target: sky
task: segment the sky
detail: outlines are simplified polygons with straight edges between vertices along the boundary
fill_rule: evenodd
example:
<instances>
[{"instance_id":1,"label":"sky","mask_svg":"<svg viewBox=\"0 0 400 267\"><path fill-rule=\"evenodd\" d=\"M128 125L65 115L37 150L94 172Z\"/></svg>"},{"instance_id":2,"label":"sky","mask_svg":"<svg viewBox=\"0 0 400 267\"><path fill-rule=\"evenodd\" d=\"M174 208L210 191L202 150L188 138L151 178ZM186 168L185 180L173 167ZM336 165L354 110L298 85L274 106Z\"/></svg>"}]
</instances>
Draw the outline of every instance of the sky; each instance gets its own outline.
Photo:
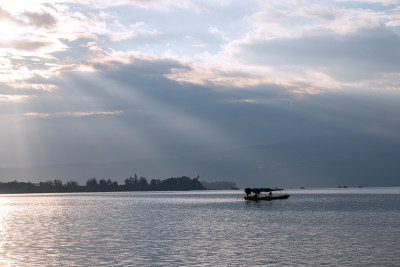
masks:
<instances>
[{"instance_id":1,"label":"sky","mask_svg":"<svg viewBox=\"0 0 400 267\"><path fill-rule=\"evenodd\" d=\"M134 173L152 178L162 178L185 175L196 177L199 173L203 180L226 180L252 186L334 186L345 183L352 185L400 186L400 170L396 161L400 156L400 0L278 1L138 0L0 1L0 179L42 180L46 178L85 179L90 177L123 179ZM64 172L55 165L75 171Z\"/></svg>"}]
</instances>

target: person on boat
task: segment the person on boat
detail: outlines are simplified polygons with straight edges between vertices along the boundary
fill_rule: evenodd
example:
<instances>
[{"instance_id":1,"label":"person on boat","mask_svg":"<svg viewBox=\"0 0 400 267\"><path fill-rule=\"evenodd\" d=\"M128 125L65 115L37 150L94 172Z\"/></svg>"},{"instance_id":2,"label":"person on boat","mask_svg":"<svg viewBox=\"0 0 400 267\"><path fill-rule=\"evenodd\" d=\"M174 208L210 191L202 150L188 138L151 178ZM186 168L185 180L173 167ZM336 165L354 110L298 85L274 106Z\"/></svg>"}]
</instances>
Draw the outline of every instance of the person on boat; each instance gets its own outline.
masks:
<instances>
[{"instance_id":1,"label":"person on boat","mask_svg":"<svg viewBox=\"0 0 400 267\"><path fill-rule=\"evenodd\" d=\"M269 194L270 197L272 197L272 191L270 191Z\"/></svg>"},{"instance_id":2,"label":"person on boat","mask_svg":"<svg viewBox=\"0 0 400 267\"><path fill-rule=\"evenodd\" d=\"M246 197L250 196L248 195L251 194L251 188L247 188L245 189Z\"/></svg>"}]
</instances>

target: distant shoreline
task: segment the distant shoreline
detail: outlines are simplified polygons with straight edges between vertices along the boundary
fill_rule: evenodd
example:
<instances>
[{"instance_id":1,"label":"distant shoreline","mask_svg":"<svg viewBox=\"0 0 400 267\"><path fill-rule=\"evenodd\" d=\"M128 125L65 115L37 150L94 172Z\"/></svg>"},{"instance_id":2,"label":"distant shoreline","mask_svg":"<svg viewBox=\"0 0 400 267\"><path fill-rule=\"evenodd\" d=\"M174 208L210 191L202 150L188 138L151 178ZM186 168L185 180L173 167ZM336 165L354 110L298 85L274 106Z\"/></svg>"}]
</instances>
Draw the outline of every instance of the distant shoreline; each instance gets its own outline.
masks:
<instances>
[{"instance_id":1,"label":"distant shoreline","mask_svg":"<svg viewBox=\"0 0 400 267\"><path fill-rule=\"evenodd\" d=\"M222 181L218 182L200 182L199 177L193 178L185 176L168 178L163 180L157 179L151 179L149 183L146 177L142 177L138 178L136 174L134 176L124 180L124 184L120 184L116 181L101 179L99 181L94 178L92 178L86 181L86 185L80 185L75 181L69 181L64 183L60 180L49 180L45 182L36 182L38 183L13 181L7 182L0 182L0 194L13 194L36 193L69 193L92 192L119 192L142 191L180 191L203 190L219 190L236 188L236 183Z\"/></svg>"},{"instance_id":2,"label":"distant shoreline","mask_svg":"<svg viewBox=\"0 0 400 267\"><path fill-rule=\"evenodd\" d=\"M98 181L94 178L87 180L86 185L80 185L75 181L69 181L64 184L61 180L57 180L36 183L28 182L20 182L16 181L6 182L0 182L0 194L34 193L67 193L90 192L109 192L132 191L172 191L195 190L203 190L207 189L200 183L199 178L190 178L186 176L178 177L172 177L164 180L156 179L152 179L149 183L145 177L138 178L136 174L134 177L130 177L124 181L124 184L120 184L116 181L101 179Z\"/></svg>"}]
</instances>

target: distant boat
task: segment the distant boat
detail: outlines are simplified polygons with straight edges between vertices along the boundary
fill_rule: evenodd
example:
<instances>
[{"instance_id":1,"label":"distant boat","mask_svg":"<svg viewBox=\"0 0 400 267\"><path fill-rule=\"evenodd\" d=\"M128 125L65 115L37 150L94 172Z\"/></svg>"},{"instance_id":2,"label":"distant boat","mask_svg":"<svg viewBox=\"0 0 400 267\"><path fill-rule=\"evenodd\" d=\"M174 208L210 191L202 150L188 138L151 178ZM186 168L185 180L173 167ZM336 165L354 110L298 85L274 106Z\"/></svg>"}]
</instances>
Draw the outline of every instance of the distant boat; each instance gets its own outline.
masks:
<instances>
[{"instance_id":1,"label":"distant boat","mask_svg":"<svg viewBox=\"0 0 400 267\"><path fill-rule=\"evenodd\" d=\"M247 188L244 190L246 194L246 196L244 196L244 200L257 201L263 200L268 201L279 199L288 199L290 195L286 194L273 195L272 191L273 192L277 192L276 191L280 192L284 189L277 189L279 188L274 189L266 188ZM261 193L269 193L267 194L261 195L263 194ZM254 195L251 194L254 193Z\"/></svg>"}]
</instances>

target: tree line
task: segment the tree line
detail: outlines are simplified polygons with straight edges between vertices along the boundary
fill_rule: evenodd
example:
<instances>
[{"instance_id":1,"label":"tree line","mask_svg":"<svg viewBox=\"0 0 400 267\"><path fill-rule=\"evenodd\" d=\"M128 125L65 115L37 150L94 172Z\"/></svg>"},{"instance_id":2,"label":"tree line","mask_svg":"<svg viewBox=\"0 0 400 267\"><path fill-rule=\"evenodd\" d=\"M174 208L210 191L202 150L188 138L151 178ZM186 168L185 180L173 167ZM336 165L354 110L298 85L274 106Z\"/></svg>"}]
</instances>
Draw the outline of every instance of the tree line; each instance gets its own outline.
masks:
<instances>
[{"instance_id":1,"label":"tree line","mask_svg":"<svg viewBox=\"0 0 400 267\"><path fill-rule=\"evenodd\" d=\"M186 176L178 177L172 177L164 180L156 179L151 179L149 183L146 177L142 177L138 178L135 173L134 177L125 178L124 184L120 184L116 181L112 181L109 179L102 179L98 180L94 178L87 180L85 185L80 185L75 181L69 181L65 183L58 179L51 181L34 183L30 182L19 182L15 181L7 182L0 182L0 193L55 193L78 192L103 192L126 191L168 191L191 190L202 190L206 189L199 180L199 177L191 178Z\"/></svg>"}]
</instances>

